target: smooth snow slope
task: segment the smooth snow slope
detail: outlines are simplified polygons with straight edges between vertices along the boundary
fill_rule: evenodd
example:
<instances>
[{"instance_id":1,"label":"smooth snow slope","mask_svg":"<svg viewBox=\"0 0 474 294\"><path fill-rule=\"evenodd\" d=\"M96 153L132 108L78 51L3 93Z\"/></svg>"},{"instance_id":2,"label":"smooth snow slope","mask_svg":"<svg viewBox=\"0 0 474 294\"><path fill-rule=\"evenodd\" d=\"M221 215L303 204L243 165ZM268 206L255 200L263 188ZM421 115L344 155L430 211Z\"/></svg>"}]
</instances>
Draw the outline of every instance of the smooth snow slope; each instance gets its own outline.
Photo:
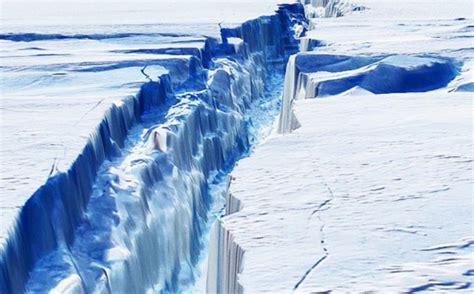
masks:
<instances>
[{"instance_id":1,"label":"smooth snow slope","mask_svg":"<svg viewBox=\"0 0 474 294\"><path fill-rule=\"evenodd\" d=\"M464 291L472 293L474 264L473 141L472 45L473 35L473 4L469 1L353 1L354 6L331 0L327 1L305 1L316 11L322 11L321 4L336 7L365 7L339 18L314 18L300 48L313 51L290 58L287 70L279 130L286 134L275 134L256 149L252 156L241 161L234 171L227 202L227 213L215 230L215 246L222 262L216 267L223 266L234 292L258 293L263 292L287 293L292 291L305 293L334 292L338 293L375 291L380 293L429 291L442 292Z\"/></svg>"}]
</instances>

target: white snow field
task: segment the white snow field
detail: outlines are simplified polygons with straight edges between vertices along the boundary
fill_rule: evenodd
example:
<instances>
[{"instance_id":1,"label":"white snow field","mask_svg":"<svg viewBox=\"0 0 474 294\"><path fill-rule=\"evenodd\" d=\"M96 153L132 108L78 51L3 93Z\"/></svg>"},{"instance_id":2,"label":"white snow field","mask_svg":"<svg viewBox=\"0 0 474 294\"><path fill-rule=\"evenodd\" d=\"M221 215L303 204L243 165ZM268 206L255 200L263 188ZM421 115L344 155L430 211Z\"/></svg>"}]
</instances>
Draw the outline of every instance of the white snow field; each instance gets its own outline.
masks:
<instances>
[{"instance_id":1,"label":"white snow field","mask_svg":"<svg viewBox=\"0 0 474 294\"><path fill-rule=\"evenodd\" d=\"M472 293L474 285L473 121L473 76L474 38L473 3L469 1L382 1L378 0L320 1L306 1L306 16L311 17L309 30L301 41L302 52L290 58L287 67L282 109L276 132L254 150L251 156L240 161L233 172L227 199L226 214L214 227L209 268L208 288L224 293L362 293L412 293L426 291L449 293L457 291Z\"/></svg>"}]
</instances>

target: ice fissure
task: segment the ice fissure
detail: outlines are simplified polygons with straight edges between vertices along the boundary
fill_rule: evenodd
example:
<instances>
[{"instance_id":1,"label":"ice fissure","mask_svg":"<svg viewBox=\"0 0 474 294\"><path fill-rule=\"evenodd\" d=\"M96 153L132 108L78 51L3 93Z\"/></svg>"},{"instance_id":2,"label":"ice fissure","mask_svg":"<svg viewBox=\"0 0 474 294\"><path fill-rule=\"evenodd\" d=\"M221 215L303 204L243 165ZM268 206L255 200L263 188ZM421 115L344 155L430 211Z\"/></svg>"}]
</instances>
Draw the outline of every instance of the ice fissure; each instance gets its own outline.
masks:
<instances>
[{"instance_id":1,"label":"ice fissure","mask_svg":"<svg viewBox=\"0 0 474 294\"><path fill-rule=\"evenodd\" d=\"M139 94L126 98L112 106L92 134L83 150L67 171L52 174L24 205L0 252L0 292L8 293L56 291L61 292L113 292L130 293L179 291L194 284L197 276L197 267L205 245L205 236L212 218L210 214L215 198L211 186L223 181L237 160L248 153L254 142L261 126L269 121L278 108L278 93L286 59L299 48L294 35L300 33L305 24L303 7L299 4L280 5L276 14L248 21L235 28L221 29L222 42L209 38L204 49L198 52L192 51L188 76L175 77L172 72L155 79L147 74L145 63L141 71L150 81L142 86ZM233 292L237 283L231 270L222 270L232 283L225 282L229 291ZM234 255L235 264L241 264L242 253ZM238 210L238 202L227 206L228 210ZM211 288L220 291L223 287L207 283Z\"/></svg>"},{"instance_id":2,"label":"ice fissure","mask_svg":"<svg viewBox=\"0 0 474 294\"><path fill-rule=\"evenodd\" d=\"M319 232L321 237L321 241L320 241L322 249L324 255L317 260L302 276L298 282L295 285L293 289L294 291L298 289L304 282L314 269L318 267L329 255L329 250L327 245L327 241L324 234L324 230L325 224L322 218L322 212L325 210L330 208L330 203L335 199L334 194L331 188L330 188L325 181L324 183L330 196L331 197L322 203L311 213L310 218L310 222L315 214L319 222L320 226Z\"/></svg>"}]
</instances>

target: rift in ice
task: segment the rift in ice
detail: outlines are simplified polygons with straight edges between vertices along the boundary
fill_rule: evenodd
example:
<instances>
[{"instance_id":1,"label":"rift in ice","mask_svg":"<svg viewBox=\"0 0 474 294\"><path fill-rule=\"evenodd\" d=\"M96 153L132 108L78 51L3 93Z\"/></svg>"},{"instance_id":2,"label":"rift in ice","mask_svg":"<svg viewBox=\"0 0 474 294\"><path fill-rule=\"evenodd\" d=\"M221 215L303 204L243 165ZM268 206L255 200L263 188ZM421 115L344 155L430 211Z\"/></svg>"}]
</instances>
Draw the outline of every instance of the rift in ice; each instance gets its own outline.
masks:
<instances>
[{"instance_id":1,"label":"rift in ice","mask_svg":"<svg viewBox=\"0 0 474 294\"><path fill-rule=\"evenodd\" d=\"M114 53L127 55L126 59L112 63L96 62L68 65L82 78L86 74L135 67L150 80L142 85L137 93L114 104L107 110L80 153L67 170L53 173L23 206L2 250L1 269L1 288L4 293L58 291L130 293L155 292L179 292L192 286L200 274L199 265L205 255L206 239L211 222L219 213L222 194L214 187L225 184L228 174L237 160L246 155L258 138L260 130L271 123L278 110L278 96L285 60L298 49L293 28L305 24L302 6L297 4L280 6L274 15L259 17L232 28L222 28L220 38L209 37L177 43L173 35L157 34L166 45L156 49L113 49ZM2 39L12 42L59 42L70 40L124 40L139 37L145 34L88 35L84 34L71 35L26 33L1 35ZM162 66L169 71L156 78L147 74L152 64ZM157 60L134 60L133 54L161 55Z\"/></svg>"},{"instance_id":2,"label":"rift in ice","mask_svg":"<svg viewBox=\"0 0 474 294\"><path fill-rule=\"evenodd\" d=\"M225 1L128 1L99 0L95 3L7 1L2 6L0 37L1 76L0 135L0 293L251 293L408 292L471 292L474 286L472 172L473 11L470 1L404 0L396 3L375 0Z\"/></svg>"}]
</instances>

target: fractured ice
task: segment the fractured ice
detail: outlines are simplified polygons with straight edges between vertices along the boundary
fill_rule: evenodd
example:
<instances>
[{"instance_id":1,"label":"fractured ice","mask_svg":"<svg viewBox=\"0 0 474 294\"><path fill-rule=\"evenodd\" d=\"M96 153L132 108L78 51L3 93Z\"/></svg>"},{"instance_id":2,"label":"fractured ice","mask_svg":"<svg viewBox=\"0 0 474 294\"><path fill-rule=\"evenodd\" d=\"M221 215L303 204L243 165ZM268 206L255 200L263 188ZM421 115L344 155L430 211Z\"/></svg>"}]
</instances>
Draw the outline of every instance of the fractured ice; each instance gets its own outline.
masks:
<instances>
[{"instance_id":1,"label":"fractured ice","mask_svg":"<svg viewBox=\"0 0 474 294\"><path fill-rule=\"evenodd\" d=\"M124 60L99 60L47 67L58 72L75 72L78 77L94 80L94 73L119 71L132 68L149 81L141 86L139 93L128 97L110 107L71 166L64 172L52 167L51 176L27 201L20 211L15 225L2 247L0 262L0 291L5 294L26 291L101 291L116 292L177 291L192 284L198 274L196 268L205 245L202 239L207 230L210 208L215 200L209 186L227 173L236 161L248 152L260 125L258 120L265 120L258 108L279 98L273 80L281 75L287 56L297 50L294 28L304 26L303 8L300 4L281 5L276 14L255 19L231 29L222 29L222 42L212 38L204 39L202 47L171 45L140 49L110 49L125 56ZM7 41L22 42L53 40L75 40L135 38L149 36L28 34L2 34L0 38ZM159 79L150 70L153 65L166 69L170 74L159 73ZM57 75L55 83L61 84L68 75ZM134 58L134 54L148 54L148 58ZM30 70L47 70L38 65ZM239 38L242 42L233 42L230 38Z\"/></svg>"}]
</instances>

